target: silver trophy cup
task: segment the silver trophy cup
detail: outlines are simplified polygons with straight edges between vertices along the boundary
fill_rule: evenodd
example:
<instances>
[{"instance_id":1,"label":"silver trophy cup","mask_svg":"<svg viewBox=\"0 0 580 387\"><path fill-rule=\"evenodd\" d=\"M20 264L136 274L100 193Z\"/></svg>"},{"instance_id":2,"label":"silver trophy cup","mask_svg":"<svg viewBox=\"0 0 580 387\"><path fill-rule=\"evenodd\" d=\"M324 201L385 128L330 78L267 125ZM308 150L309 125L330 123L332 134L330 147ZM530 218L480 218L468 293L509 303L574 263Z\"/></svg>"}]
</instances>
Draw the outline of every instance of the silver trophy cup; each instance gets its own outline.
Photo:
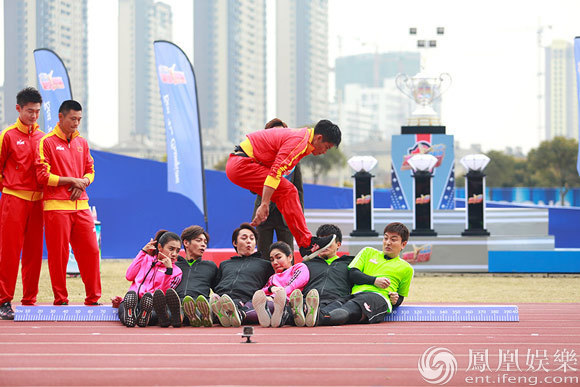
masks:
<instances>
[{"instance_id":1,"label":"silver trophy cup","mask_svg":"<svg viewBox=\"0 0 580 387\"><path fill-rule=\"evenodd\" d=\"M431 103L440 98L442 94L448 90L451 84L451 76L447 73L443 73L438 76L431 76L421 72L411 78L405 74L399 74L395 79L397 88L404 94L415 101L417 106L408 121L408 126L440 126L441 122L440 118L433 108Z\"/></svg>"}]
</instances>

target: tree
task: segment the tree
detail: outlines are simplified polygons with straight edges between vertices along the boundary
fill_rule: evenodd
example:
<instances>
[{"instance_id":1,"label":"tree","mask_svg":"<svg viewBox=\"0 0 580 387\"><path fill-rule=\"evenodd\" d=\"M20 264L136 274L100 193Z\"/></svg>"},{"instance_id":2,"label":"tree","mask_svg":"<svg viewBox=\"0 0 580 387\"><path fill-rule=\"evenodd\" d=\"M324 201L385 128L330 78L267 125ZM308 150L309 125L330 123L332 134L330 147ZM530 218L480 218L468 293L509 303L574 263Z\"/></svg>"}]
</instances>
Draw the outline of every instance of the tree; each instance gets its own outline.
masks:
<instances>
[{"instance_id":1,"label":"tree","mask_svg":"<svg viewBox=\"0 0 580 387\"><path fill-rule=\"evenodd\" d=\"M500 151L490 151L486 154L491 160L484 172L486 175L486 185L490 187L504 187L525 186L529 186L529 176L526 172L526 164L525 160L515 158L514 156L508 155Z\"/></svg>"},{"instance_id":2,"label":"tree","mask_svg":"<svg viewBox=\"0 0 580 387\"><path fill-rule=\"evenodd\" d=\"M564 198L570 187L580 186L580 180L576 166L578 150L578 141L562 137L555 137L552 141L543 141L537 149L532 149L528 155L528 170L534 186L547 187L560 187L560 194L561 204L564 205Z\"/></svg>"},{"instance_id":3,"label":"tree","mask_svg":"<svg viewBox=\"0 0 580 387\"><path fill-rule=\"evenodd\" d=\"M315 156L311 154L302 159L301 164L312 171L314 182L317 185L319 177L327 175L330 170L335 167L343 167L346 163L346 157L338 148L331 148L326 154Z\"/></svg>"}]
</instances>

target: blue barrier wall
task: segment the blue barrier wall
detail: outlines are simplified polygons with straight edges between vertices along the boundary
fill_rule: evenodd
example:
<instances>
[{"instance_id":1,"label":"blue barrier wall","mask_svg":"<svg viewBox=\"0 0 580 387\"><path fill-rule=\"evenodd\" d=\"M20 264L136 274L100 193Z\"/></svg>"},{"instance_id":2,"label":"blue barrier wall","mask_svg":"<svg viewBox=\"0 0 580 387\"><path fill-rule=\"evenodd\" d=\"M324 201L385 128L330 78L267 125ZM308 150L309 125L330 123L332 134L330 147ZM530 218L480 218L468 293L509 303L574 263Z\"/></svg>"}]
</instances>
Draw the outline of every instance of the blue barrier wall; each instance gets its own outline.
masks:
<instances>
[{"instance_id":1,"label":"blue barrier wall","mask_svg":"<svg viewBox=\"0 0 580 387\"><path fill-rule=\"evenodd\" d=\"M580 251L489 251L488 256L489 272L520 273L534 273L538 272L543 273L549 272L554 273L580 273Z\"/></svg>"}]
</instances>

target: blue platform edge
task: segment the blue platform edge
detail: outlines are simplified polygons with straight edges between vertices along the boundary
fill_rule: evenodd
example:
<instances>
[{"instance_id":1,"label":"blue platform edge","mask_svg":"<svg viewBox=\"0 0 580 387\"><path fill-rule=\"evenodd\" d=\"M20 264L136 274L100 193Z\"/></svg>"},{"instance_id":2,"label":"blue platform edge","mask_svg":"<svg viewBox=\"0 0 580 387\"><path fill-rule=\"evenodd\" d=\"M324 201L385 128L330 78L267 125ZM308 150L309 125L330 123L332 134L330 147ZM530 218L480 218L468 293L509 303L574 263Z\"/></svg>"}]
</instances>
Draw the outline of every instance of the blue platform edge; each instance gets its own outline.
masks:
<instances>
[{"instance_id":1,"label":"blue platform edge","mask_svg":"<svg viewBox=\"0 0 580 387\"><path fill-rule=\"evenodd\" d=\"M71 305L67 306L16 306L14 320L17 321L118 321L118 309L108 306L78 306Z\"/></svg>"},{"instance_id":2,"label":"blue platform edge","mask_svg":"<svg viewBox=\"0 0 580 387\"><path fill-rule=\"evenodd\" d=\"M580 250L559 251L488 251L488 268L489 272L517 273L580 273Z\"/></svg>"},{"instance_id":3,"label":"blue platform edge","mask_svg":"<svg viewBox=\"0 0 580 387\"><path fill-rule=\"evenodd\" d=\"M385 321L413 321L434 322L447 321L470 322L519 322L519 313L517 305L420 305L416 306L410 305L405 305L397 308L385 317Z\"/></svg>"},{"instance_id":4,"label":"blue platform edge","mask_svg":"<svg viewBox=\"0 0 580 387\"><path fill-rule=\"evenodd\" d=\"M424 305L417 306L407 305L399 307L385 317L385 321L421 321L425 322L450 321L466 322L489 321L519 321L518 307L514 305ZM107 306L15 306L15 321L118 321L118 309Z\"/></svg>"}]
</instances>

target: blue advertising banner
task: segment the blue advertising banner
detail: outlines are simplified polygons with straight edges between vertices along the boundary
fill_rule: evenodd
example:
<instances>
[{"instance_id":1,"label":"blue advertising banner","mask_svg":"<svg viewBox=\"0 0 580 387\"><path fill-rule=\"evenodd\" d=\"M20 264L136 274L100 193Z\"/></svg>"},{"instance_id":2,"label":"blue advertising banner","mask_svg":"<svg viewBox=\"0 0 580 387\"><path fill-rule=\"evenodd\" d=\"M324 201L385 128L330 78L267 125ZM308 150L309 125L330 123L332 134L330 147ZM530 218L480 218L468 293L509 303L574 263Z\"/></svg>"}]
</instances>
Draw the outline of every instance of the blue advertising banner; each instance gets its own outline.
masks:
<instances>
[{"instance_id":1,"label":"blue advertising banner","mask_svg":"<svg viewBox=\"0 0 580 387\"><path fill-rule=\"evenodd\" d=\"M430 154L436 157L438 161L433 170L433 191L431 195L434 210L451 210L455 208L454 195L455 180L454 175L454 139L453 135L435 134L405 134L392 136L391 154L392 158L391 177L392 189L391 194L392 208L398 210L411 210L413 206L413 183L412 170L407 160L415 154Z\"/></svg>"},{"instance_id":2,"label":"blue advertising banner","mask_svg":"<svg viewBox=\"0 0 580 387\"><path fill-rule=\"evenodd\" d=\"M39 85L39 91L43 99L44 125L43 129L45 133L49 132L55 127L58 122L58 111L63 101L72 99L72 93L68 74L65 65L57 54L53 50L42 48L34 50L34 55Z\"/></svg>"},{"instance_id":3,"label":"blue advertising banner","mask_svg":"<svg viewBox=\"0 0 580 387\"><path fill-rule=\"evenodd\" d=\"M575 37L574 43L575 63L575 67L577 78L577 92L578 100L579 116L578 114L579 120L579 148L577 160L577 170L580 176L580 37Z\"/></svg>"},{"instance_id":4,"label":"blue advertising banner","mask_svg":"<svg viewBox=\"0 0 580 387\"><path fill-rule=\"evenodd\" d=\"M168 191L179 193L190 199L203 214L207 228L207 213L206 209L204 171L202 150L201 133L195 76L191 63L184 52L176 45L167 41L155 41L154 46L159 86L165 121L166 132Z\"/></svg>"}]
</instances>

